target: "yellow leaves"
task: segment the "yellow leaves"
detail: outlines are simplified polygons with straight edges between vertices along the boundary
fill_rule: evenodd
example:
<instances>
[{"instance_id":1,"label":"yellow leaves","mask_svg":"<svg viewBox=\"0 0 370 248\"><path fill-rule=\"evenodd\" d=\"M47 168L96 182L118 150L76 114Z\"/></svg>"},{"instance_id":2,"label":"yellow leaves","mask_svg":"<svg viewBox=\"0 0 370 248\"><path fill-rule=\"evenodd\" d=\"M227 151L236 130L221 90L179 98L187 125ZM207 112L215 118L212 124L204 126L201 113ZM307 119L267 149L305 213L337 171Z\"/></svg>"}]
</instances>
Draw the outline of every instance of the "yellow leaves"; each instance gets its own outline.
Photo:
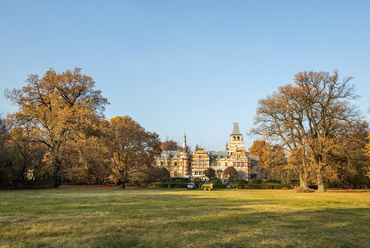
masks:
<instances>
[{"instance_id":1,"label":"yellow leaves","mask_svg":"<svg viewBox=\"0 0 370 248\"><path fill-rule=\"evenodd\" d=\"M256 140L252 143L254 144L249 148L249 151L251 154L259 156L260 162L263 165L268 155L271 151L271 146L266 141L262 140Z\"/></svg>"},{"instance_id":2,"label":"yellow leaves","mask_svg":"<svg viewBox=\"0 0 370 248\"><path fill-rule=\"evenodd\" d=\"M367 143L365 147L365 151L366 155L370 158L370 142L368 143ZM370 141L370 134L367 138L368 141ZM370 171L369 172L370 174Z\"/></svg>"}]
</instances>

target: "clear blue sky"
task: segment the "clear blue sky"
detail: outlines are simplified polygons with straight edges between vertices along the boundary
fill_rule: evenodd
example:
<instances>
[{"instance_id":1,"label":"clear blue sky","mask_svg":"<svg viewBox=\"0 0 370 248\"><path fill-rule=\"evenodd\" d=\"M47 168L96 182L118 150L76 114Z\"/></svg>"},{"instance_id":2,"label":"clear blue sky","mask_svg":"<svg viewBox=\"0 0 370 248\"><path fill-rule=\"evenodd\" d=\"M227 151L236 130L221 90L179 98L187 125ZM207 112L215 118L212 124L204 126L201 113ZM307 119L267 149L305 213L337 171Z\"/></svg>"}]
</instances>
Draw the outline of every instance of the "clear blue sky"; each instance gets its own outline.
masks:
<instances>
[{"instance_id":1,"label":"clear blue sky","mask_svg":"<svg viewBox=\"0 0 370 248\"><path fill-rule=\"evenodd\" d=\"M110 102L105 113L107 118L128 115L141 124L146 130L158 133L162 140L171 139L181 142L184 130L193 149L197 143L209 150L224 150L234 122L239 122L241 131L244 135L252 126L258 100L275 91L278 86L293 82L294 73L305 70L330 71L339 70L341 77L353 76L358 92L363 97L356 103L369 121L368 115L370 84L369 80L370 64L370 1L276 1L218 1L214 0L142 1L80 1L34 1L0 0L0 111L4 114L16 110L3 95L4 89L21 88L29 74L43 74L51 67L60 72L80 66L83 73L93 77L97 87ZM250 147L255 138L245 136L246 148Z\"/></svg>"}]
</instances>

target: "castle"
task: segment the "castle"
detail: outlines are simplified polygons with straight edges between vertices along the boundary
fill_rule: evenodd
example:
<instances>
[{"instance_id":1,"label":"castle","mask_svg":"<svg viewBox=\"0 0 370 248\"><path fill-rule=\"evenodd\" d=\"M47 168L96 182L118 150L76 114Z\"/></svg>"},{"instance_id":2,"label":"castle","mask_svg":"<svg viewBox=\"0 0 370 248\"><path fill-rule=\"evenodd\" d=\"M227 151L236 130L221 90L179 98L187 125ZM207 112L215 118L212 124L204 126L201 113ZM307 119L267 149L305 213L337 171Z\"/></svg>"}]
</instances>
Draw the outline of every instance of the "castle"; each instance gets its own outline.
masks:
<instances>
[{"instance_id":1,"label":"castle","mask_svg":"<svg viewBox=\"0 0 370 248\"><path fill-rule=\"evenodd\" d=\"M202 147L198 148L193 152L191 152L186 143L186 136L184 133L182 147L176 151L162 151L161 155L156 158L155 165L161 167L165 167L170 171L171 177L189 178L200 177L204 177L203 171L209 168L211 168L215 170L217 178L223 181L227 181L228 176L224 175L224 171L226 168L231 166L235 168L238 173L238 178L248 180L251 178L250 170L251 166L251 155L246 152L242 135L239 130L239 123L234 123L232 134L230 136L230 140L226 147L226 151L205 151ZM256 176L253 174L252 178Z\"/></svg>"}]
</instances>

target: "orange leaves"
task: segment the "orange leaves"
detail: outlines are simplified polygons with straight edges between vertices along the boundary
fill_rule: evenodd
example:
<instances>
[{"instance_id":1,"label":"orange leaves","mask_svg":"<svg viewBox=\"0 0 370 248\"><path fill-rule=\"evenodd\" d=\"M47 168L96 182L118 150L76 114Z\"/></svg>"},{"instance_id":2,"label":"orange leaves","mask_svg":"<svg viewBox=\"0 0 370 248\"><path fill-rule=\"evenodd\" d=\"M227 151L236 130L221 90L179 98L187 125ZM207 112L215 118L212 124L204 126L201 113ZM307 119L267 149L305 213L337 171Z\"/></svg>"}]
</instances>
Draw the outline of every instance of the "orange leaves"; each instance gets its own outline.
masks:
<instances>
[{"instance_id":1,"label":"orange leaves","mask_svg":"<svg viewBox=\"0 0 370 248\"><path fill-rule=\"evenodd\" d=\"M139 170L146 165L150 165L155 155L159 155L160 151L160 142L157 134L148 132L129 116L119 116L112 118L108 121L103 121L100 127L104 144L109 152L106 157L110 161L109 165L111 171L119 171L123 173L115 173L116 177L119 177L122 182L126 182L127 178L129 174Z\"/></svg>"},{"instance_id":2,"label":"orange leaves","mask_svg":"<svg viewBox=\"0 0 370 248\"><path fill-rule=\"evenodd\" d=\"M164 141L161 145L161 149L164 150L171 150L175 151L179 149L179 148L178 144L174 141L172 140L168 140L170 141Z\"/></svg>"}]
</instances>

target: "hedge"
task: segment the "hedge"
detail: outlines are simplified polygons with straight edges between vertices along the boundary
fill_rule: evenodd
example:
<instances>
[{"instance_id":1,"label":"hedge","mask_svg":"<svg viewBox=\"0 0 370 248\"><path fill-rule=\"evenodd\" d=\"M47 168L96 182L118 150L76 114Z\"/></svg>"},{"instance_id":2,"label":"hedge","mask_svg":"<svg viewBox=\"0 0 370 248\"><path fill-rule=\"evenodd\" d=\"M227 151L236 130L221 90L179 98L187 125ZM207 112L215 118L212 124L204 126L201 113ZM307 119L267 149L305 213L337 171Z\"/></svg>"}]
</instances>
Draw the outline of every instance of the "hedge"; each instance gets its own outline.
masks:
<instances>
[{"instance_id":1,"label":"hedge","mask_svg":"<svg viewBox=\"0 0 370 248\"><path fill-rule=\"evenodd\" d=\"M168 183L154 182L152 183L150 183L146 186L149 188L168 188ZM187 188L187 184L189 183L179 182L172 182L171 184L171 188Z\"/></svg>"},{"instance_id":2,"label":"hedge","mask_svg":"<svg viewBox=\"0 0 370 248\"><path fill-rule=\"evenodd\" d=\"M251 184L261 184L262 182L262 180L260 179L252 179L248 182Z\"/></svg>"}]
</instances>

